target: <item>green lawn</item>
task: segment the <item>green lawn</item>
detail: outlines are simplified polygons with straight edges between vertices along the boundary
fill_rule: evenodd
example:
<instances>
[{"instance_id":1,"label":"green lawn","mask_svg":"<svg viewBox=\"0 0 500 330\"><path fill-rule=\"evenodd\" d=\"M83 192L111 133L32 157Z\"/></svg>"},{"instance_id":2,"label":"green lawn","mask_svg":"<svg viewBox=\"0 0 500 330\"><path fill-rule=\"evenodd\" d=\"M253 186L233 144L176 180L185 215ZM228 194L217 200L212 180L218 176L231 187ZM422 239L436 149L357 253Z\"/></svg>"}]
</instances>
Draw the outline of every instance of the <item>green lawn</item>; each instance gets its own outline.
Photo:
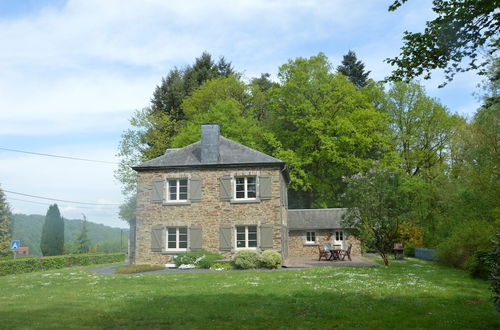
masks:
<instances>
[{"instance_id":1,"label":"green lawn","mask_svg":"<svg viewBox=\"0 0 500 330\"><path fill-rule=\"evenodd\" d=\"M106 328L110 327L181 328L295 328L309 329L356 328L405 328L492 329L500 327L500 317L490 302L487 282L469 278L466 273L430 262L411 259L405 261L393 262L389 268L336 268L326 267L297 271L265 271L188 274L147 274L102 276L87 272L81 267L44 272L0 277L0 328Z\"/></svg>"}]
</instances>

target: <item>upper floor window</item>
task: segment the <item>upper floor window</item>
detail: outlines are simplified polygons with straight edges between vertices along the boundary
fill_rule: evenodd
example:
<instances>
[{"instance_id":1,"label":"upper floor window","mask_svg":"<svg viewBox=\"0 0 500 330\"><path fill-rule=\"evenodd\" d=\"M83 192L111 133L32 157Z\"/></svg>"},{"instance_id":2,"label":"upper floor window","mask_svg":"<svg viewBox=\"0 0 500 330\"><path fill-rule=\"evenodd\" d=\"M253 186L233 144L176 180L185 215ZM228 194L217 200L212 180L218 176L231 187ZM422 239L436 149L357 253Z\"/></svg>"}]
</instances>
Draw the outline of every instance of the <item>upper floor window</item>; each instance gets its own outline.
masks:
<instances>
[{"instance_id":1,"label":"upper floor window","mask_svg":"<svg viewBox=\"0 0 500 330\"><path fill-rule=\"evenodd\" d=\"M250 176L248 177L235 177L235 199L255 199L257 196L257 191L256 176Z\"/></svg>"},{"instance_id":2,"label":"upper floor window","mask_svg":"<svg viewBox=\"0 0 500 330\"><path fill-rule=\"evenodd\" d=\"M188 242L187 235L187 227L168 227L167 230L167 250L183 250L187 249Z\"/></svg>"},{"instance_id":3,"label":"upper floor window","mask_svg":"<svg viewBox=\"0 0 500 330\"><path fill-rule=\"evenodd\" d=\"M183 202L188 200L188 180L186 179L168 179L167 182L167 201L170 201Z\"/></svg>"}]
</instances>

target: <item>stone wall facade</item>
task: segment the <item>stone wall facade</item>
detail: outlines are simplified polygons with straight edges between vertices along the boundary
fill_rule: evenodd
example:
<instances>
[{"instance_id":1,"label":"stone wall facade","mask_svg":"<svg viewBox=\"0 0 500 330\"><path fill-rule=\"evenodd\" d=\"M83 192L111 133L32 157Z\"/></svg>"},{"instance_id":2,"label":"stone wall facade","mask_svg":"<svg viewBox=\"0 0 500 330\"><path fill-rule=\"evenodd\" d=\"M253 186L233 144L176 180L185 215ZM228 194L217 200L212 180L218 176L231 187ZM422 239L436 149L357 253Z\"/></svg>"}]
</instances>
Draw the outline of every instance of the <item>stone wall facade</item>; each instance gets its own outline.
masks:
<instances>
[{"instance_id":1,"label":"stone wall facade","mask_svg":"<svg viewBox=\"0 0 500 330\"><path fill-rule=\"evenodd\" d=\"M220 226L254 225L272 225L273 250L284 253L282 242L282 233L287 221L287 211L286 198L282 198L284 180L279 167L248 168L244 167L238 168L210 168L167 170L154 170L142 171L138 173L138 193L137 197L135 247L135 262L139 264L163 264L172 262L172 257L180 251L168 251L165 246L162 252L153 252L151 248L152 230L153 226L176 227L196 227L201 228L202 242L202 249L219 253L228 259L237 249L229 251L220 251ZM272 198L258 202L235 203L221 200L219 179L224 176L259 176L262 175L271 175ZM164 203L153 203L151 199L154 179L165 180L171 178L193 178L201 178L201 201L197 202L172 204ZM232 237L235 242L235 231Z\"/></svg>"},{"instance_id":2,"label":"stone wall facade","mask_svg":"<svg viewBox=\"0 0 500 330\"><path fill-rule=\"evenodd\" d=\"M314 231L316 234L316 244L306 243L306 230L294 230L290 230L288 240L289 256L313 256L318 257L319 253L318 248L328 243L333 245L334 234L336 230L342 230L340 229L323 229L319 230L307 230L308 231ZM352 245L351 251L351 255L361 255L361 242L351 235L348 235L343 244L345 249L350 245ZM344 230L344 234L347 235L347 234Z\"/></svg>"}]
</instances>

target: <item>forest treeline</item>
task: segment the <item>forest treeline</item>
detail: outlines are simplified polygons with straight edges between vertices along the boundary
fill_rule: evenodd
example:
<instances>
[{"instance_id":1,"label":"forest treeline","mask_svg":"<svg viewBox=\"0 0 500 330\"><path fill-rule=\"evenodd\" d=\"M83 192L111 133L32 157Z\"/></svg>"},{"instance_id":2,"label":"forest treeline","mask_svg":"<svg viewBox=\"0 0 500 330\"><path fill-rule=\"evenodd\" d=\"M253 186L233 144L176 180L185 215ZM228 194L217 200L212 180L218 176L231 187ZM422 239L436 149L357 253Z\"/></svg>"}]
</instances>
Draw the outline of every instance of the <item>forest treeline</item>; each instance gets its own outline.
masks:
<instances>
[{"instance_id":1,"label":"forest treeline","mask_svg":"<svg viewBox=\"0 0 500 330\"><path fill-rule=\"evenodd\" d=\"M358 173L365 173L374 167L399 172L402 177L402 187L410 196L404 220L400 225L401 234L409 244L428 247L443 246L449 238L464 245L475 245L474 250L486 248L491 244L490 237L498 228L500 194L498 181L499 147L498 60L490 60L490 73L483 85L482 104L470 118L463 117L428 95L419 82L377 82L369 79L369 73L354 52L349 52L336 68L323 53L307 58L292 59L279 67L276 82L267 74L247 80L225 58L215 61L205 52L191 66L171 69L154 91L150 106L135 112L130 121L131 127L123 133L118 154L122 160L116 176L123 184L123 190L129 200L121 208L121 217L128 221L134 214L135 173L129 167L163 154L167 148L183 147L200 139L200 123L215 122L220 124L223 136L287 162L290 175L289 192L290 208L312 208L341 207L345 205L346 179Z\"/></svg>"}]
</instances>

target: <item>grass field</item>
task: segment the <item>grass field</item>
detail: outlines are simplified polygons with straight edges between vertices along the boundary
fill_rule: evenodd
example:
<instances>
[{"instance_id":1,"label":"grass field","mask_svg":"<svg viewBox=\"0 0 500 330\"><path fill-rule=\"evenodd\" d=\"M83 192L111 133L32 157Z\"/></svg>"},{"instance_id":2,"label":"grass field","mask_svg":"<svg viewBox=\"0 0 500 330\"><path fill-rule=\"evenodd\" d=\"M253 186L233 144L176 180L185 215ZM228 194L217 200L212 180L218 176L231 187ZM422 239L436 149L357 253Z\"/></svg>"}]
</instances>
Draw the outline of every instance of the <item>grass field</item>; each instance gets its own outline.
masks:
<instances>
[{"instance_id":1,"label":"grass field","mask_svg":"<svg viewBox=\"0 0 500 330\"><path fill-rule=\"evenodd\" d=\"M492 329L500 327L500 317L490 302L487 282L469 278L466 273L430 262L412 259L393 263L389 268L335 268L327 267L290 271L264 271L190 274L142 274L103 276L90 273L81 267L52 271L0 277L0 328L106 328L113 327L136 328L253 328L269 329L280 328L324 329L343 328L372 328L471 329L475 328Z\"/></svg>"}]
</instances>

